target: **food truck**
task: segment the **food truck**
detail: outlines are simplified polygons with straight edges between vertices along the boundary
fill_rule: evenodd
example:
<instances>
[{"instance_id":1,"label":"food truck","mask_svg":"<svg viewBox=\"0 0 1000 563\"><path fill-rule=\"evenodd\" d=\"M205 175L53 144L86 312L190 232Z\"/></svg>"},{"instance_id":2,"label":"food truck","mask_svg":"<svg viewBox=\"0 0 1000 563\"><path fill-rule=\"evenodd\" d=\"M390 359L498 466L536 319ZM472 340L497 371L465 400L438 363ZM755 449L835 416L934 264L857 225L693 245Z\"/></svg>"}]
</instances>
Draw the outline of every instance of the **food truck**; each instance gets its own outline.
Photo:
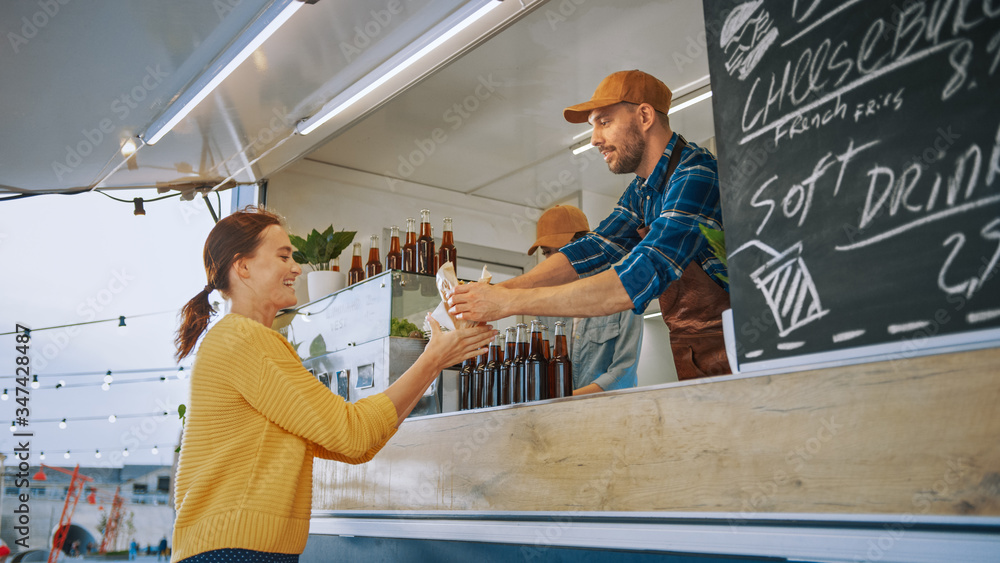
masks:
<instances>
[{"instance_id":1,"label":"food truck","mask_svg":"<svg viewBox=\"0 0 1000 563\"><path fill-rule=\"evenodd\" d=\"M486 268L495 284L532 270L540 257L527 255L541 213L555 205L579 206L595 227L612 212L633 175L613 175L591 143L591 125L566 123L562 109L589 98L601 79L617 70L643 69L671 87L670 128L717 156L733 306L722 318L732 374L678 382L666 330L655 299L645 311L636 388L463 409L460 365L444 371L376 459L358 466L316 459L307 561L347 560L844 561L1000 561L1000 279L997 275L1000 216L999 8L988 2L797 2L717 0L390 0L386 2L244 0L181 4L148 1L88 7L53 1L9 24L13 63L36 86L55 71L71 75L80 92L72 99L39 87L34 100L6 109L17 128L40 129L38 106L56 107L62 139L47 153L28 143L5 147L4 191L64 193L141 187L214 201L214 192L230 191L233 209L261 204L282 214L294 235L328 227L357 232L358 246L339 255L340 280L320 289L320 276L302 275L297 305L281 312L273 326L293 344L307 370L349 402L383 391L411 364L426 344L422 333L394 334L402 320L416 325L441 302L432 268L422 272L384 265L348 285L351 256L386 256L424 209L439 248L445 225L454 245L456 278L474 283ZM517 315L494 323L501 329L535 319ZM43 185L31 180L38 167L54 172Z\"/></svg>"}]
</instances>

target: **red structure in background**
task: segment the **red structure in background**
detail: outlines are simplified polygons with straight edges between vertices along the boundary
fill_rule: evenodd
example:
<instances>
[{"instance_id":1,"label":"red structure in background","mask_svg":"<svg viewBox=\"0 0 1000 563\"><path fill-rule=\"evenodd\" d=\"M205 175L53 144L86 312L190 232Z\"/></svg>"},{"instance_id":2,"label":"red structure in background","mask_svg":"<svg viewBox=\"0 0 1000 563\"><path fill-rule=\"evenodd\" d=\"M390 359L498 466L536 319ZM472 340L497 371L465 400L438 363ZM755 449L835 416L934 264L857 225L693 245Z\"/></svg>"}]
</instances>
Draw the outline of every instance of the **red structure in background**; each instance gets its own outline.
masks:
<instances>
[{"instance_id":1,"label":"red structure in background","mask_svg":"<svg viewBox=\"0 0 1000 563\"><path fill-rule=\"evenodd\" d=\"M112 503L111 509L105 525L102 542L99 551L100 554L105 554L115 543L117 536L118 528L123 514L122 509L124 500L120 495L120 485L116 490Z\"/></svg>"},{"instance_id":2,"label":"red structure in background","mask_svg":"<svg viewBox=\"0 0 1000 563\"><path fill-rule=\"evenodd\" d=\"M58 471L71 476L71 480L62 512L53 540L53 548L49 553L48 563L57 563L59 553L62 549L70 527L72 516L75 510L77 503L87 481L94 481L91 477L79 473L79 465L76 466L72 472L58 467L52 467L41 463L41 467ZM37 481L45 481L46 477L41 469L33 478Z\"/></svg>"}]
</instances>

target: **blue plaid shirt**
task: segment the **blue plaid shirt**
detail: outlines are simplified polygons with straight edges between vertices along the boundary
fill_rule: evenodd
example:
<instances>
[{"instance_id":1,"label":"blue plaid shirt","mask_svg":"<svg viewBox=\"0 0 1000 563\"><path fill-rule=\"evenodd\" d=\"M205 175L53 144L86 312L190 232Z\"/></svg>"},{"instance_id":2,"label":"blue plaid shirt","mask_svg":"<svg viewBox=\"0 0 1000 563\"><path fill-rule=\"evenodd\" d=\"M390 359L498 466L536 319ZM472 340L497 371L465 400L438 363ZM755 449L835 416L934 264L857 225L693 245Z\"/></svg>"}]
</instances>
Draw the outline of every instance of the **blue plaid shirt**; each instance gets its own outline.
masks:
<instances>
[{"instance_id":1,"label":"blue plaid shirt","mask_svg":"<svg viewBox=\"0 0 1000 563\"><path fill-rule=\"evenodd\" d=\"M602 222L596 230L561 249L579 275L586 276L605 270L612 264L633 303L635 313L641 314L650 301L658 297L672 281L678 279L691 261L695 259L713 280L728 291L728 285L719 281L713 274L727 274L726 269L712 252L698 225L703 224L710 228L719 230L723 228L716 158L706 150L691 143L687 144L676 169L668 185L666 175L670 156L679 136L675 132L648 180L636 176L623 194L611 215ZM644 239L637 231L644 225L651 229Z\"/></svg>"}]
</instances>

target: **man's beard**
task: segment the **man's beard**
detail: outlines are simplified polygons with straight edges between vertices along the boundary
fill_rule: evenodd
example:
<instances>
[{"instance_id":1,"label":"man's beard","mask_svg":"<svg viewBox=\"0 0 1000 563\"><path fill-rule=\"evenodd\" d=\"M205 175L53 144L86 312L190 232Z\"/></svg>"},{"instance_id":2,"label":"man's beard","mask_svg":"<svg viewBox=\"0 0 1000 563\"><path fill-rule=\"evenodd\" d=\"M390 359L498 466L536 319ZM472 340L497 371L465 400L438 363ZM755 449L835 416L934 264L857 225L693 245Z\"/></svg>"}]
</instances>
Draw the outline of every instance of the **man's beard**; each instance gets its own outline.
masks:
<instances>
[{"instance_id":1,"label":"man's beard","mask_svg":"<svg viewBox=\"0 0 1000 563\"><path fill-rule=\"evenodd\" d=\"M642 160L646 147L646 142L637 124L634 122L629 125L625 139L619 146L615 147L615 153L617 153L617 159L608 163L610 172L617 174L630 174L635 172L638 168Z\"/></svg>"}]
</instances>

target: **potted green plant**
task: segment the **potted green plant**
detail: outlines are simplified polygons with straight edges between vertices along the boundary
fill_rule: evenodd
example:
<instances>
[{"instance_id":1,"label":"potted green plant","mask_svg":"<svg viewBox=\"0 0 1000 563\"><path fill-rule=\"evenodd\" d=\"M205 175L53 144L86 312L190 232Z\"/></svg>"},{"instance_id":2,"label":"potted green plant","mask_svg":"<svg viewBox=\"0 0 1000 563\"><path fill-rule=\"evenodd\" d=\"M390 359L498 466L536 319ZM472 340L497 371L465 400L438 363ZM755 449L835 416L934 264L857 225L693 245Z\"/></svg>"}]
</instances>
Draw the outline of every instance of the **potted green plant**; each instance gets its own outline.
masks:
<instances>
[{"instance_id":1,"label":"potted green plant","mask_svg":"<svg viewBox=\"0 0 1000 563\"><path fill-rule=\"evenodd\" d=\"M332 225L322 232L313 229L305 239L294 234L289 237L296 250L293 254L293 259L300 264L308 264L312 270L307 276L307 288L310 301L315 301L346 286L346 275L339 271L331 268L331 262L339 257L343 250L351 245L356 235L356 231L335 231Z\"/></svg>"}]
</instances>

